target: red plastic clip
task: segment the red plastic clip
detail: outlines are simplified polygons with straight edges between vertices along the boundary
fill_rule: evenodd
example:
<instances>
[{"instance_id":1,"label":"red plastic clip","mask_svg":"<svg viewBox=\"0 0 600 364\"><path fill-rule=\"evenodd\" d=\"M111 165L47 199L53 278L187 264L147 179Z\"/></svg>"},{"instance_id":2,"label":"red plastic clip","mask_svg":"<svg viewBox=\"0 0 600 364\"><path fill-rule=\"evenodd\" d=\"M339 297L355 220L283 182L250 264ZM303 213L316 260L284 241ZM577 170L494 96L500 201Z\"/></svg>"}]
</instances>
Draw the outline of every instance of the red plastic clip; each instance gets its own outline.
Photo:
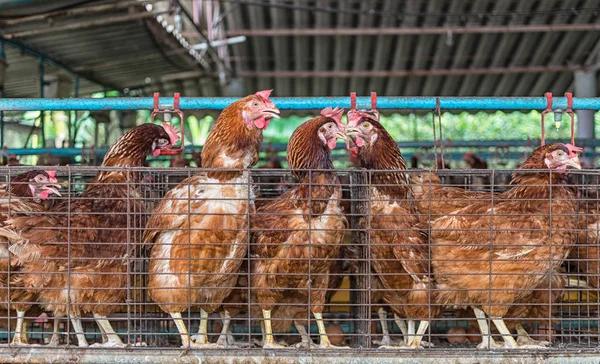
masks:
<instances>
[{"instance_id":1,"label":"red plastic clip","mask_svg":"<svg viewBox=\"0 0 600 364\"><path fill-rule=\"evenodd\" d=\"M564 94L567 99L567 108L565 112L570 116L571 122L571 140L570 142L574 147L575 143L575 132L574 128L575 120L575 115L572 108L573 104L573 97L572 93L568 92Z\"/></svg>"},{"instance_id":2,"label":"red plastic clip","mask_svg":"<svg viewBox=\"0 0 600 364\"><path fill-rule=\"evenodd\" d=\"M179 148L162 149L159 155L176 155L181 153L184 149L184 129L185 121L183 112L179 109L180 101L180 93L175 93L173 97L173 103L172 108L166 107L161 109L159 103L159 94L157 91L154 95L154 108L151 114L151 121L154 122L155 118L158 114L170 114L174 113L178 115L180 119L181 125L180 131L181 143ZM163 123L167 123L171 120L164 120ZM169 126L171 124L166 124Z\"/></svg>"},{"instance_id":3,"label":"red plastic clip","mask_svg":"<svg viewBox=\"0 0 600 364\"><path fill-rule=\"evenodd\" d=\"M351 102L350 106L350 110L356 110L356 92L351 92L350 97L350 102Z\"/></svg>"},{"instance_id":4,"label":"red plastic clip","mask_svg":"<svg viewBox=\"0 0 600 364\"><path fill-rule=\"evenodd\" d=\"M545 146L545 118L546 114L552 112L552 103L553 97L551 92L546 92L545 95L547 101L547 105L546 109L542 112L541 119L541 146Z\"/></svg>"},{"instance_id":5,"label":"red plastic clip","mask_svg":"<svg viewBox=\"0 0 600 364\"><path fill-rule=\"evenodd\" d=\"M378 123L380 120L380 115L378 111L377 110L377 93L375 92L371 92L371 112L375 115L376 115Z\"/></svg>"}]
</instances>

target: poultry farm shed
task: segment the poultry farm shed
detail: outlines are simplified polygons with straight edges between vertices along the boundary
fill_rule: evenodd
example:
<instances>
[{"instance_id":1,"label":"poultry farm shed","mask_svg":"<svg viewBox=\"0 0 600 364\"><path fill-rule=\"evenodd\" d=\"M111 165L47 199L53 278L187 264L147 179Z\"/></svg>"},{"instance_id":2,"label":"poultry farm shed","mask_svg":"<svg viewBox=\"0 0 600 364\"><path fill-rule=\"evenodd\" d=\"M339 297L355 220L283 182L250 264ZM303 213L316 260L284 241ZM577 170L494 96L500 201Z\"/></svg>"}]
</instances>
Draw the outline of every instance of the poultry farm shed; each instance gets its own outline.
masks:
<instances>
[{"instance_id":1,"label":"poultry farm shed","mask_svg":"<svg viewBox=\"0 0 600 364\"><path fill-rule=\"evenodd\" d=\"M253 169L250 162L228 168L155 168L105 163L101 167L57 166L49 173L56 196L36 195L38 180L18 181L16 177L32 168L4 167L0 172L6 194L2 198L2 295L1 362L70 360L80 362L174 362L303 361L310 358L324 362L410 360L443 362L487 358L527 360L599 360L600 320L598 223L600 176L598 170L580 169L576 139L538 146L518 170L408 170L395 141L378 122L376 109L447 110L600 110L600 98L555 98L548 107L546 98L480 98L380 97L375 104L371 98L271 98L261 90L256 97L279 110L324 110L305 124L320 122L314 133L337 129L338 134L318 134L328 148L334 149L336 137L342 138L356 167L342 168L305 162L313 155L289 149L306 147L306 140L288 145L289 169ZM0 110L152 110L153 99L144 98L76 99L0 99ZM180 109L222 110L239 101L233 98L180 98ZM177 139L169 128L155 128L170 149L152 144L151 155L174 153ZM15 212L11 204L42 199L47 204L27 212L27 226L18 225L23 211ZM89 195L101 183L110 189L125 188L125 196ZM119 203L119 211L75 210L74 206ZM25 183L34 195L18 196L14 190ZM235 240L226 240L234 228L216 230L216 226L232 224L235 219ZM93 304L78 302L80 295L100 297ZM214 251L231 246L231 255L222 258ZM59 234L40 245L35 240L46 234ZM172 98L160 98L160 105L174 106ZM344 123L340 118L344 111L333 107L351 108ZM218 177L225 174L237 176L223 184ZM83 261L97 271L79 271ZM207 301L199 301L197 292L209 292ZM215 241L193 239L201 232ZM180 249L182 255L174 257L164 252ZM224 199L214 190L231 191ZM101 241L119 233L117 241ZM63 286L47 283L55 280L67 283ZM96 255L77 255L88 249ZM110 284L119 280L118 293ZM268 127L268 121L262 120L259 129ZM105 182L117 174L124 178ZM195 281L212 282L195 287ZM49 296L66 301L51 302Z\"/></svg>"}]
</instances>

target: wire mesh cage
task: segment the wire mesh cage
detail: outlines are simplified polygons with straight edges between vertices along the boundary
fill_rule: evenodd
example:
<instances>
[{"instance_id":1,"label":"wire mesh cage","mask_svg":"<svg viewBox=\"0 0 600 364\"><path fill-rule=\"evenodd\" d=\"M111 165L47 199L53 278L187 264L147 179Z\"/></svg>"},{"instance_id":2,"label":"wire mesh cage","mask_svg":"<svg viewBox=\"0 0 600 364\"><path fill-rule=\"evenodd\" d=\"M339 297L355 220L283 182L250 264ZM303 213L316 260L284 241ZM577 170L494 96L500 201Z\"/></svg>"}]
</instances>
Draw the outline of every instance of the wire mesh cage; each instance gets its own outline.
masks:
<instances>
[{"instance_id":1,"label":"wire mesh cage","mask_svg":"<svg viewBox=\"0 0 600 364\"><path fill-rule=\"evenodd\" d=\"M561 174L540 170L424 170L390 171L339 169L334 171L302 170L311 177L300 183L293 176L295 170L239 169L240 178L218 185L206 180L200 184L194 176L208 174L212 170L184 168L118 168L56 167L60 195L47 199L39 210L27 212L28 232L17 237L3 228L1 340L10 345L16 333L25 332L29 343L49 343L69 348L81 347L81 334L88 344L104 347L118 336L125 346L138 350L194 348L234 349L244 347L260 350L265 344L266 318L274 335L273 345L295 350L348 347L358 350L406 348L417 335L424 335L418 346L430 351L499 349L508 334L496 330L500 318L521 346L552 351L597 350L599 343L598 267L600 262L597 223L599 174L592 169ZM122 194L90 197L85 193L97 183L98 172L122 174L128 178L109 187L122 190ZM545 175L550 184L531 185L548 193L520 198L506 193L520 188L514 176ZM19 197L9 193L2 197L2 215L14 226L21 218L12 205L40 197ZM405 194L392 200L381 192L398 185L382 183L378 175L391 173L403 175ZM6 192L19 185L34 186L37 180L15 181L18 175L30 169L12 167L1 170ZM452 238L440 238L444 234L468 234L468 246L452 247ZM324 189L340 190L333 199L318 193ZM314 177L325 173L334 174L333 184ZM51 234L43 245L34 244L40 234ZM232 192L225 199L214 193L215 188ZM155 222L163 219L178 226L166 228ZM30 324L19 328L17 320L22 314ZM487 313L482 317L474 314L473 307ZM160 231L159 237L149 238L153 231ZM508 203L520 208L502 209Z\"/></svg>"}]
</instances>

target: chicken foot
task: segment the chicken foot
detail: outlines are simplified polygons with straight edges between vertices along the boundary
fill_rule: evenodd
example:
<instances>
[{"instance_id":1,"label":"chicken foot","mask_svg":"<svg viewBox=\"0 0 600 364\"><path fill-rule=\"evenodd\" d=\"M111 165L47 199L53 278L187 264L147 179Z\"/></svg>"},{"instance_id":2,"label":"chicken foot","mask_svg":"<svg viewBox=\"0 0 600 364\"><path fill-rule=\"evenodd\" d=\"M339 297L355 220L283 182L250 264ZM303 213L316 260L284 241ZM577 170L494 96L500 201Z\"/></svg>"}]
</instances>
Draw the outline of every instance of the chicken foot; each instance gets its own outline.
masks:
<instances>
[{"instance_id":1,"label":"chicken foot","mask_svg":"<svg viewBox=\"0 0 600 364\"><path fill-rule=\"evenodd\" d=\"M539 343L533 344L523 344L521 345L516 342L509 330L506 326L503 319L492 319L498 330L503 337L504 341L505 347L513 349L519 349L517 348L526 349L546 349L547 347Z\"/></svg>"},{"instance_id":2,"label":"chicken foot","mask_svg":"<svg viewBox=\"0 0 600 364\"><path fill-rule=\"evenodd\" d=\"M482 337L482 342L476 347L479 349L488 349L501 348L505 346L500 343L497 343L493 338L490 331L485 314L483 311L477 308L473 307L473 310L476 317L480 330Z\"/></svg>"},{"instance_id":3,"label":"chicken foot","mask_svg":"<svg viewBox=\"0 0 600 364\"><path fill-rule=\"evenodd\" d=\"M515 325L516 332L518 333L517 342L520 345L537 345L547 347L552 345L549 341L539 341L534 339L530 336L520 322Z\"/></svg>"},{"instance_id":4,"label":"chicken foot","mask_svg":"<svg viewBox=\"0 0 600 364\"><path fill-rule=\"evenodd\" d=\"M276 349L285 348L285 346L275 343L272 329L271 320L271 310L263 310L262 311L264 319L264 335L263 348Z\"/></svg>"},{"instance_id":5,"label":"chicken foot","mask_svg":"<svg viewBox=\"0 0 600 364\"><path fill-rule=\"evenodd\" d=\"M425 320L421 320L418 327L417 331L409 345L409 348L423 348L422 342L423 343L425 342L422 340L425 333L429 325L429 321ZM409 323L412 321L413 323L413 328L414 326L414 320L410 320L409 319ZM426 345L432 347L433 345L429 343Z\"/></svg>"},{"instance_id":6,"label":"chicken foot","mask_svg":"<svg viewBox=\"0 0 600 364\"><path fill-rule=\"evenodd\" d=\"M318 312L313 312L313 314L317 323L318 331L319 329L320 341L319 348L326 349L334 349L332 348L341 349L350 349L346 346L336 346L332 345L327 335L324 323L322 316L322 313Z\"/></svg>"},{"instance_id":7,"label":"chicken foot","mask_svg":"<svg viewBox=\"0 0 600 364\"><path fill-rule=\"evenodd\" d=\"M301 342L296 344L295 347L298 348L311 348L316 347L316 345L312 340L305 327L300 321L296 320L294 320L294 325L301 336Z\"/></svg>"},{"instance_id":8,"label":"chicken foot","mask_svg":"<svg viewBox=\"0 0 600 364\"><path fill-rule=\"evenodd\" d=\"M94 313L93 314L94 318L101 331L104 332L108 339L105 343L98 343L91 345L94 347L124 347L126 346L112 327L106 316Z\"/></svg>"},{"instance_id":9,"label":"chicken foot","mask_svg":"<svg viewBox=\"0 0 600 364\"><path fill-rule=\"evenodd\" d=\"M78 342L78 346L81 347L88 347L89 345L85 337L80 317L72 316L71 315L71 320L73 327L73 329L76 334L76 335Z\"/></svg>"}]
</instances>

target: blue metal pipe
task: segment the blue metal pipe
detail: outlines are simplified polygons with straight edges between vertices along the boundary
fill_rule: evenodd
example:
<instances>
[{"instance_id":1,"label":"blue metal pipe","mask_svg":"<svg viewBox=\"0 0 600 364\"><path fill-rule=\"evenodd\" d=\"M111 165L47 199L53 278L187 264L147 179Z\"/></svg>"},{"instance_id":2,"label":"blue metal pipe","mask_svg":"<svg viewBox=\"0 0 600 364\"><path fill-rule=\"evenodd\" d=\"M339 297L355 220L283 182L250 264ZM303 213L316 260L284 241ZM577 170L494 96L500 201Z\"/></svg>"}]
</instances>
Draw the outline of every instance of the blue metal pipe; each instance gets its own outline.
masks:
<instances>
[{"instance_id":1,"label":"blue metal pipe","mask_svg":"<svg viewBox=\"0 0 600 364\"><path fill-rule=\"evenodd\" d=\"M55 111L60 110L137 110L153 108L153 98L105 98L101 99L85 98L57 99L35 99L21 98L19 99L0 99L0 110L26 111L45 110ZM440 97L440 106L444 110L544 110L546 106L546 99L542 97L472 97L468 98L454 97ZM324 97L320 98L308 97L299 97L281 98L273 97L273 102L282 110L312 110L321 109L331 106L350 108L350 97ZM430 110L436 109L436 97L379 97L377 101L377 108L381 110L390 109ZM180 108L186 109L221 110L238 98L187 98L183 97L180 102ZM573 108L581 110L600 110L600 98L573 98ZM564 97L553 98L553 109L567 109L567 99ZM370 108L370 97L357 97L357 104L359 108ZM162 106L172 104L172 97L164 97L159 99Z\"/></svg>"}]
</instances>

